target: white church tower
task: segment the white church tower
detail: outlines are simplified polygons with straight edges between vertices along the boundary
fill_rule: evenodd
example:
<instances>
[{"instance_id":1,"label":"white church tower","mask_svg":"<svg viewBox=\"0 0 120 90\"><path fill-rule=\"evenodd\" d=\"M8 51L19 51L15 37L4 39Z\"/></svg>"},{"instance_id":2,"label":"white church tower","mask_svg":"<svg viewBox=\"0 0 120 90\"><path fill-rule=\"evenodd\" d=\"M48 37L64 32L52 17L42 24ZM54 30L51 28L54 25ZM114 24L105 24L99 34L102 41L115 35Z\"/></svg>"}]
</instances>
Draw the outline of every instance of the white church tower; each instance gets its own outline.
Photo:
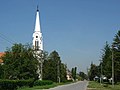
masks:
<instances>
[{"instance_id":1,"label":"white church tower","mask_svg":"<svg viewBox=\"0 0 120 90\"><path fill-rule=\"evenodd\" d=\"M42 80L42 67L43 61L42 57L44 56L42 55L43 49L43 39L41 31L41 27L40 24L41 26L40 22L39 13L38 7L37 5L36 19L35 23L35 27L33 35L33 48L35 52L35 57L36 55L39 63L37 72L39 76L39 78L38 76L39 80Z\"/></svg>"},{"instance_id":2,"label":"white church tower","mask_svg":"<svg viewBox=\"0 0 120 90\"><path fill-rule=\"evenodd\" d=\"M41 26L40 22L39 13L38 6L37 9L36 16L35 27L33 35L33 49L37 51L38 52L43 51L43 40L41 31L41 27L40 24Z\"/></svg>"}]
</instances>

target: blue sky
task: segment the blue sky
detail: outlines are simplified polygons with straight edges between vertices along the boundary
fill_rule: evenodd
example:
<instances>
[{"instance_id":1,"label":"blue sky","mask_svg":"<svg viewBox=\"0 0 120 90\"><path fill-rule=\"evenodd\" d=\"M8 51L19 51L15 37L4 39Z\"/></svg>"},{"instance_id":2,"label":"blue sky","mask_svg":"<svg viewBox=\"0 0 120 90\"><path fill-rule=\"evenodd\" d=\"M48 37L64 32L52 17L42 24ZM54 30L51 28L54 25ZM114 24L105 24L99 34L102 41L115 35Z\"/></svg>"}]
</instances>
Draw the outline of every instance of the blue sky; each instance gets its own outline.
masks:
<instances>
[{"instance_id":1,"label":"blue sky","mask_svg":"<svg viewBox=\"0 0 120 90\"><path fill-rule=\"evenodd\" d=\"M103 49L105 43L107 40L110 44L112 42L115 35L120 28L120 0L1 0L0 3L0 51L2 52L6 50L6 47L10 47L12 46L8 41L18 43L26 44L27 43L32 43L32 35L34 30L35 18L37 3L39 6L41 23L44 42L44 50L48 51L49 53L55 50L60 54L62 62L66 63L70 69L73 67L77 66L78 67L78 71L84 71L86 72L87 67L89 67L91 62L98 64L101 56L101 49ZM5 39L7 39L8 40L7 42ZM4 40L3 37L5 38Z\"/></svg>"}]
</instances>

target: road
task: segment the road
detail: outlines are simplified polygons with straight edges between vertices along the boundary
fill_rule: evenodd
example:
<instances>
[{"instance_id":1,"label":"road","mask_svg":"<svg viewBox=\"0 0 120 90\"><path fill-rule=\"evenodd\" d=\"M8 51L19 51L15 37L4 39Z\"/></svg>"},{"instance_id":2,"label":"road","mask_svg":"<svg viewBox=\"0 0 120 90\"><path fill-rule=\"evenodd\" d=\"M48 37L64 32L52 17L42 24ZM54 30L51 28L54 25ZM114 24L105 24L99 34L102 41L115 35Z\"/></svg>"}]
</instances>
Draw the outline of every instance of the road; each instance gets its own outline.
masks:
<instances>
[{"instance_id":1,"label":"road","mask_svg":"<svg viewBox=\"0 0 120 90\"><path fill-rule=\"evenodd\" d=\"M87 90L87 88L88 82L86 81L79 81L79 82L71 84L59 86L54 88L48 89L49 90Z\"/></svg>"}]
</instances>

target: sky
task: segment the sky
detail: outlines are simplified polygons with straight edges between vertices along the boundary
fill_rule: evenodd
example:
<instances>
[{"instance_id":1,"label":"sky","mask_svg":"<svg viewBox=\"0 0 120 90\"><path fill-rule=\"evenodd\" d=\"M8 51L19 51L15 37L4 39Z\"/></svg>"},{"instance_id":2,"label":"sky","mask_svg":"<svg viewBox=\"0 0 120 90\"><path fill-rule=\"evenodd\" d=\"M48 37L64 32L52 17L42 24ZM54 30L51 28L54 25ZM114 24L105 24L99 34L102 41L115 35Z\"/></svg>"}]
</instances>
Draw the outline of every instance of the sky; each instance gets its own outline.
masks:
<instances>
[{"instance_id":1,"label":"sky","mask_svg":"<svg viewBox=\"0 0 120 90\"><path fill-rule=\"evenodd\" d=\"M10 48L12 45L12 43L20 43L24 44L28 43L32 43L32 35L34 31L35 19L37 5L39 6L40 14L41 27L43 36L44 44L44 50L49 52L50 53L55 50L59 53L60 56L63 63L67 64L67 65L70 70L73 66L78 68L78 72L81 71L85 72L87 71L87 67L90 67L91 62L92 62L97 65L98 65L101 58L102 53L101 53L106 41L110 44L111 44L115 35L120 28L120 0L0 0L0 52L4 52L8 46Z\"/></svg>"}]
</instances>

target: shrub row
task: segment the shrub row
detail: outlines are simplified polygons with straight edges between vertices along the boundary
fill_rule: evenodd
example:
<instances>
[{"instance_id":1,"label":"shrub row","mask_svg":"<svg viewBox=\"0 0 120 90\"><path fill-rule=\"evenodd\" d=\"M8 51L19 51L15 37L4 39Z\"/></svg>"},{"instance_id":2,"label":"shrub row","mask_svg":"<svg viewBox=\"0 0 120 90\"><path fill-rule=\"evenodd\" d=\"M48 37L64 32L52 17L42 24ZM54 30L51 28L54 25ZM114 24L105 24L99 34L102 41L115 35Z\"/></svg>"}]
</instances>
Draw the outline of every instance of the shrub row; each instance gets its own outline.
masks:
<instances>
[{"instance_id":1,"label":"shrub row","mask_svg":"<svg viewBox=\"0 0 120 90\"><path fill-rule=\"evenodd\" d=\"M42 81L38 80L34 82L34 86L40 86L49 85L53 84L53 81L47 80Z\"/></svg>"},{"instance_id":2,"label":"shrub row","mask_svg":"<svg viewBox=\"0 0 120 90\"><path fill-rule=\"evenodd\" d=\"M27 86L31 86L31 83L34 81L32 80L0 80L0 90L17 90L18 87Z\"/></svg>"},{"instance_id":3,"label":"shrub row","mask_svg":"<svg viewBox=\"0 0 120 90\"><path fill-rule=\"evenodd\" d=\"M54 83L51 81L42 81L38 80L34 82L33 80L0 80L0 90L18 90L16 89L24 86L32 87L33 85L36 86L50 85Z\"/></svg>"}]
</instances>

